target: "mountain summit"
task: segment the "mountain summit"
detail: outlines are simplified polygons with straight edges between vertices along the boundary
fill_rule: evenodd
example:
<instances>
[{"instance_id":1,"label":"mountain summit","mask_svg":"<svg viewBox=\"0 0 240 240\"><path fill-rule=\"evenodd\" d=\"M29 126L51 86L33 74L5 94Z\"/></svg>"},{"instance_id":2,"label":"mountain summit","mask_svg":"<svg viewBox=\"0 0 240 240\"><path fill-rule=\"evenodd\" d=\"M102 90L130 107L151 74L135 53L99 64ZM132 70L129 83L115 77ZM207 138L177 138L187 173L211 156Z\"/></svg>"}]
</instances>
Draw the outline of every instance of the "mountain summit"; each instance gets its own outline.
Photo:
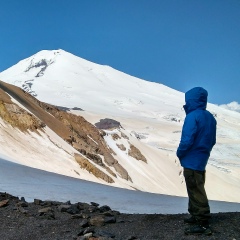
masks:
<instances>
[{"instance_id":1,"label":"mountain summit","mask_svg":"<svg viewBox=\"0 0 240 240\"><path fill-rule=\"evenodd\" d=\"M181 129L185 114L181 109L184 102L184 94L161 84L146 81L129 75L109 67L90 62L62 50L42 51L20 62L8 69L0 73L2 94L6 97L1 101L3 105L1 130L4 137L4 143L1 152L16 162L37 168L62 174L118 187L179 196L186 196L182 171L175 153L180 139ZM240 176L239 156L240 136L240 113L232 112L208 103L208 108L216 117L218 124L217 143L209 160L206 188L210 199L239 202L240 196L239 186ZM16 130L9 119L16 114L15 108L20 108L30 113L39 124L33 132ZM14 138L29 145L28 148L14 142ZM29 161L29 154L34 157L36 161ZM6 110L10 117L6 120ZM6 100L9 94L11 100Z\"/></svg>"},{"instance_id":2,"label":"mountain summit","mask_svg":"<svg viewBox=\"0 0 240 240\"><path fill-rule=\"evenodd\" d=\"M111 112L113 106L130 112L133 104L137 110L139 105L141 108L153 108L161 102L168 101L168 96L171 95L171 101L177 99L175 103L179 103L179 97L183 94L160 84L148 82L131 76L107 66L96 64L83 59L61 50L48 51L44 50L28 58L23 60L0 74L0 78L23 89L40 100L45 102L68 107L80 107L87 111L104 112ZM146 100L143 103L142 99Z\"/></svg>"}]
</instances>

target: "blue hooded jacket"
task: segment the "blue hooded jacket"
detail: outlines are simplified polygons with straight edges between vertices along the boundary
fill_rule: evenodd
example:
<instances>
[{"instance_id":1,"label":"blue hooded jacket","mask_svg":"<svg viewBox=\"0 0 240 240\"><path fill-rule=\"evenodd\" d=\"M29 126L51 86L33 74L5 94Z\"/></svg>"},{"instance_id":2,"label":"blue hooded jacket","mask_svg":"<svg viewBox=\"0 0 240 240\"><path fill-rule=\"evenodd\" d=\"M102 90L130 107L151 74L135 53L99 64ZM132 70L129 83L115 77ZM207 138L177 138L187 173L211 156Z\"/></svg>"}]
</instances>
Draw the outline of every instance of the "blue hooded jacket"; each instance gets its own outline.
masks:
<instances>
[{"instance_id":1,"label":"blue hooded jacket","mask_svg":"<svg viewBox=\"0 0 240 240\"><path fill-rule=\"evenodd\" d=\"M196 87L185 93L185 99L186 105L183 106L186 113L186 117L183 126L181 140L179 146L177 150L177 155L183 168L188 168L194 170L204 171L212 149L216 142L216 120L210 112L206 110L207 102L207 98L208 94L206 90L200 87Z\"/></svg>"}]
</instances>

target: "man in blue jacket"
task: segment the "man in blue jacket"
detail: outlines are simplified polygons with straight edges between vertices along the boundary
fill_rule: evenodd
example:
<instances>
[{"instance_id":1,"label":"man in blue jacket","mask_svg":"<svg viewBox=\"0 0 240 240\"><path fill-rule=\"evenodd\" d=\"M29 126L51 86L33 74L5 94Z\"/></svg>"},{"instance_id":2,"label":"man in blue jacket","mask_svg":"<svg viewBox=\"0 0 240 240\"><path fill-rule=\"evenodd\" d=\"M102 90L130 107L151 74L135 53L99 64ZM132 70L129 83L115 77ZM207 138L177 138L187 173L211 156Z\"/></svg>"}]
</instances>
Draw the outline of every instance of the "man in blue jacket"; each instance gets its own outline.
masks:
<instances>
[{"instance_id":1,"label":"man in blue jacket","mask_svg":"<svg viewBox=\"0 0 240 240\"><path fill-rule=\"evenodd\" d=\"M204 234L209 235L212 233L209 227L210 209L204 186L205 182L205 169L212 149L216 142L216 120L210 112L206 110L208 94L206 90L200 87L196 87L185 93L185 100L186 104L183 106L186 113L186 117L183 126L181 140L177 151L177 155L184 170L184 175L189 199L188 210L191 215L190 219L185 219L184 222L190 224L195 224L195 226L185 229L185 234Z\"/></svg>"}]
</instances>

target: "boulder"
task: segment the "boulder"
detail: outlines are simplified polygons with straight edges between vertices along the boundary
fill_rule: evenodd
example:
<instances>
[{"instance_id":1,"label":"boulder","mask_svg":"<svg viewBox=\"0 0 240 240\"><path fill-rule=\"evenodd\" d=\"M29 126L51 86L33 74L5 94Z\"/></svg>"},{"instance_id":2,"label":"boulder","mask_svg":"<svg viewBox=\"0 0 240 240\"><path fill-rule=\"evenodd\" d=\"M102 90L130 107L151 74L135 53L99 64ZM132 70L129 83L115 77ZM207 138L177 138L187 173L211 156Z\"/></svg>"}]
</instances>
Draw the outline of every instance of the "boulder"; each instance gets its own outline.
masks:
<instances>
[{"instance_id":1,"label":"boulder","mask_svg":"<svg viewBox=\"0 0 240 240\"><path fill-rule=\"evenodd\" d=\"M115 120L106 118L104 119L100 119L100 121L96 123L95 122L95 126L99 129L106 129L104 130L111 129L120 128L121 126L120 122L119 122Z\"/></svg>"}]
</instances>

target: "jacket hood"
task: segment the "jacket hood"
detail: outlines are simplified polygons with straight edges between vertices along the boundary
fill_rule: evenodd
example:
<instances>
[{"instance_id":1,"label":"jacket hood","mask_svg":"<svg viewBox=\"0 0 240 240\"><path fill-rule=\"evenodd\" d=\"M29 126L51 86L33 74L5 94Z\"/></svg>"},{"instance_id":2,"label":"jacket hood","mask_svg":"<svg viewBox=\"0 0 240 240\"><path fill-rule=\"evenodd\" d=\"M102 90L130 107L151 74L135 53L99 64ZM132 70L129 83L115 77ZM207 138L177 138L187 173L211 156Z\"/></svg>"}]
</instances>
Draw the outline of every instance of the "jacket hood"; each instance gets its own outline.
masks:
<instances>
[{"instance_id":1,"label":"jacket hood","mask_svg":"<svg viewBox=\"0 0 240 240\"><path fill-rule=\"evenodd\" d=\"M186 113L187 114L194 110L199 109L205 110L207 105L207 101L208 93L204 88L200 87L195 87L185 93L185 100L186 104L183 106Z\"/></svg>"}]
</instances>

